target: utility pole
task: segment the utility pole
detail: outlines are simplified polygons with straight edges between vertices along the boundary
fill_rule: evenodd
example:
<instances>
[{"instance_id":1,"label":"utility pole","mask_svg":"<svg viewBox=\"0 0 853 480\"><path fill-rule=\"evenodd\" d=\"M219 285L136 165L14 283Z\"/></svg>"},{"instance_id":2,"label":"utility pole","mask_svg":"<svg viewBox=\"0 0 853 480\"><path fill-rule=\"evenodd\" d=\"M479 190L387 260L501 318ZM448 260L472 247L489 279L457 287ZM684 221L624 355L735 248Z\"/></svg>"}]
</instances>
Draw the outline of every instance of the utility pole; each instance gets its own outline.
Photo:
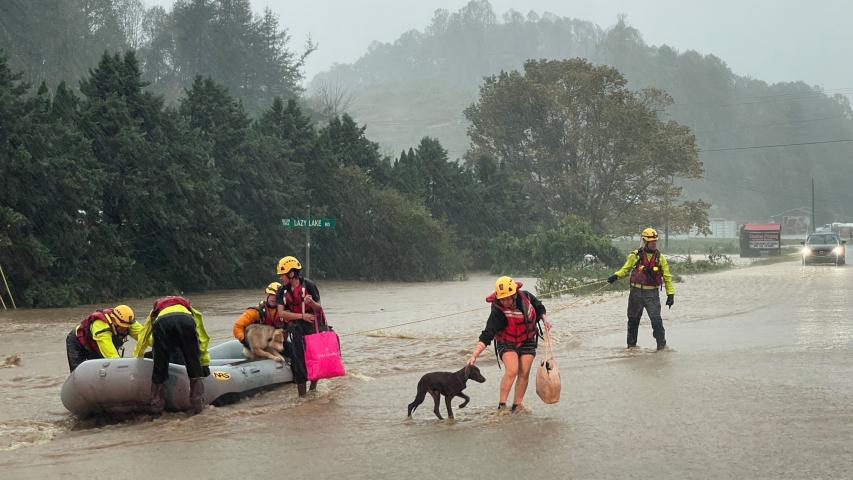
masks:
<instances>
[{"instance_id":1,"label":"utility pole","mask_svg":"<svg viewBox=\"0 0 853 480\"><path fill-rule=\"evenodd\" d=\"M311 220L310 211L310 203L308 206L307 219L308 223L305 229L306 233L306 266L304 278L310 278L310 231L311 227L310 224Z\"/></svg>"},{"instance_id":2,"label":"utility pole","mask_svg":"<svg viewBox=\"0 0 853 480\"><path fill-rule=\"evenodd\" d=\"M812 176L811 181L811 224L810 233L815 233L815 194L814 183L814 179Z\"/></svg>"},{"instance_id":3,"label":"utility pole","mask_svg":"<svg viewBox=\"0 0 853 480\"><path fill-rule=\"evenodd\" d=\"M669 252L669 233L670 221L669 223L670 215L670 194L672 187L674 183L674 176L671 176L669 187L665 194L665 212L664 243L664 249ZM689 239L689 231L688 233L688 241Z\"/></svg>"}]
</instances>

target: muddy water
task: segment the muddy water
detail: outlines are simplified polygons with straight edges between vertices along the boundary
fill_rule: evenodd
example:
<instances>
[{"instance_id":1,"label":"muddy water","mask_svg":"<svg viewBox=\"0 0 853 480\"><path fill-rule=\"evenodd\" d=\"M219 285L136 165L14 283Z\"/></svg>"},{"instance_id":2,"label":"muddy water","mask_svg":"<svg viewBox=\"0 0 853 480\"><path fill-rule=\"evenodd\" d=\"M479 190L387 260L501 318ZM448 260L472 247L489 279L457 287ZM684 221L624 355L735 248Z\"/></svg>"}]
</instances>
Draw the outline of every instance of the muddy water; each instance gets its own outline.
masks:
<instances>
[{"instance_id":1,"label":"muddy water","mask_svg":"<svg viewBox=\"0 0 853 480\"><path fill-rule=\"evenodd\" d=\"M562 402L544 406L530 388L526 413L499 416L494 410L500 376L491 347L478 362L488 382L469 385L470 405L457 413L456 422L436 420L427 401L410 421L404 417L418 379L424 372L461 367L489 313L483 300L494 278L477 274L465 282L418 284L321 283L325 307L342 340L349 377L322 382L316 396L300 401L291 385L228 406L208 409L200 415L168 414L153 420L145 416L107 425L70 418L59 401L59 389L67 374L63 337L91 307L0 314L0 359L20 354L21 366L0 368L0 473L1 478L42 478L69 474L73 478L124 471L132 478L155 475L165 479L190 474L216 479L264 475L376 478L455 476L501 478L553 475L563 478L630 478L644 475L667 478L849 478L853 463L853 318L853 268L824 266L804 268L794 262L689 277L677 286L676 305L664 314L671 351L656 353L647 319L640 326L640 351L624 351L626 292L577 300L570 297L548 301L564 386ZM255 291L229 291L193 296L204 314L213 343L229 338L232 320L258 297ZM385 327L461 311L468 313L392 328ZM141 312L150 301L129 301Z\"/></svg>"}]
</instances>

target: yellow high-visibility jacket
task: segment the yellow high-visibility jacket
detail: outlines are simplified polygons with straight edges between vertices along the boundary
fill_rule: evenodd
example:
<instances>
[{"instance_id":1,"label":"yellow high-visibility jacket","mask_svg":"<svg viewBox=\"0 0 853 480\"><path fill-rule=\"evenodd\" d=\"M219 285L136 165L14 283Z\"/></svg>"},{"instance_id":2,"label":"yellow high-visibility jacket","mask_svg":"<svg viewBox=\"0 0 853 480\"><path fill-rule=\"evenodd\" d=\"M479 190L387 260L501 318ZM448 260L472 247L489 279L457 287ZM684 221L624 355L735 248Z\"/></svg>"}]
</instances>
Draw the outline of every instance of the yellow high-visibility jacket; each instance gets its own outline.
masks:
<instances>
[{"instance_id":1,"label":"yellow high-visibility jacket","mask_svg":"<svg viewBox=\"0 0 853 480\"><path fill-rule=\"evenodd\" d=\"M94 339L103 358L119 358L119 354L113 341L113 329L106 323L99 320L94 320L89 327L93 339ZM128 334L137 341L139 333L143 330L143 326L137 322L131 322L128 328Z\"/></svg>"},{"instance_id":2,"label":"yellow high-visibility jacket","mask_svg":"<svg viewBox=\"0 0 853 480\"><path fill-rule=\"evenodd\" d=\"M195 322L196 331L198 336L200 354L199 355L200 362L202 366L209 366L210 362L210 356L208 351L209 337L204 327L202 314L193 307L191 312L181 305L172 305L162 310L159 314L157 318L173 313L185 313L191 315ZM143 332L139 337L134 353L135 357L142 358L147 348L153 346L153 325L158 319L151 320L151 313L149 313L145 323Z\"/></svg>"},{"instance_id":3,"label":"yellow high-visibility jacket","mask_svg":"<svg viewBox=\"0 0 853 480\"><path fill-rule=\"evenodd\" d=\"M659 253L659 257L658 261L662 272L662 276L665 289L668 295L676 293L672 282L672 276L668 266L668 263L663 253ZM618 278L622 278L629 274L639 260L637 253L637 250L632 250L628 255L626 262L623 265L615 274ZM653 253L644 252L647 261L651 259Z\"/></svg>"}]
</instances>

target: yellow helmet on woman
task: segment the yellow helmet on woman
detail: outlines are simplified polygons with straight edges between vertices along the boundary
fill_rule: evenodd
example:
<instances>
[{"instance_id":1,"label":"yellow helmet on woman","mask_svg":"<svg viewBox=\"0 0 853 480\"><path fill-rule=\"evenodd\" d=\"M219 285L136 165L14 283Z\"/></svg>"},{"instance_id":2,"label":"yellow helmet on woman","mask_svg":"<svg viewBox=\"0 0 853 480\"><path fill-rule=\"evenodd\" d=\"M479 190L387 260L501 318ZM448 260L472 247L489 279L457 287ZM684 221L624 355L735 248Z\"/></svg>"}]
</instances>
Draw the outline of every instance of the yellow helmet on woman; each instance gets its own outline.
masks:
<instances>
[{"instance_id":1,"label":"yellow helmet on woman","mask_svg":"<svg viewBox=\"0 0 853 480\"><path fill-rule=\"evenodd\" d=\"M658 239L658 235L657 231L653 228L650 227L643 230L641 235L643 240L648 241L655 241Z\"/></svg>"},{"instance_id":2,"label":"yellow helmet on woman","mask_svg":"<svg viewBox=\"0 0 853 480\"><path fill-rule=\"evenodd\" d=\"M291 256L286 256L281 259L278 263L277 268L277 274L280 275L286 274L292 270L301 270L302 268L301 264L295 257Z\"/></svg>"},{"instance_id":3,"label":"yellow helmet on woman","mask_svg":"<svg viewBox=\"0 0 853 480\"><path fill-rule=\"evenodd\" d=\"M265 292L268 295L275 295L277 294L278 290L281 286L281 283L277 282L272 282L266 287Z\"/></svg>"},{"instance_id":4,"label":"yellow helmet on woman","mask_svg":"<svg viewBox=\"0 0 853 480\"><path fill-rule=\"evenodd\" d=\"M495 298L500 299L508 297L514 295L517 291L517 286L515 281L511 277L507 276L502 276L496 280L495 289Z\"/></svg>"}]
</instances>

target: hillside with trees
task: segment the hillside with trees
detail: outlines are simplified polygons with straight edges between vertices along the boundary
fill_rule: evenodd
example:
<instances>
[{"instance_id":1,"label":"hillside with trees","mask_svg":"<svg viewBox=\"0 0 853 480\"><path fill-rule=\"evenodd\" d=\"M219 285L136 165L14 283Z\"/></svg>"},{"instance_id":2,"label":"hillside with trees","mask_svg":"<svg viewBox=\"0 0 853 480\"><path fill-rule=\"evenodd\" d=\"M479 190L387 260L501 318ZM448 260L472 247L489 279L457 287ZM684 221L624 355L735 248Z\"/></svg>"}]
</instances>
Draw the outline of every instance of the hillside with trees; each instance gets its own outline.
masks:
<instances>
[{"instance_id":1,"label":"hillside with trees","mask_svg":"<svg viewBox=\"0 0 853 480\"><path fill-rule=\"evenodd\" d=\"M142 0L9 0L0 3L0 45L6 52L10 68L22 72L24 81L36 85L44 81L52 87L62 81L74 88L106 50L115 51L135 50L137 61L151 92L163 95L167 103L174 103L191 87L197 75L214 78L239 100L250 115L257 115L277 97L285 99L298 98L302 92L302 68L304 59L315 48L308 44L301 52L294 49L286 29L280 25L277 16L267 9L260 14L253 13L250 0L176 0L170 11L160 7L146 8Z\"/></svg>"},{"instance_id":2,"label":"hillside with trees","mask_svg":"<svg viewBox=\"0 0 853 480\"><path fill-rule=\"evenodd\" d=\"M621 19L607 30L589 22L554 15L509 11L498 17L487 0L474 0L457 12L438 10L427 27L402 34L393 44L375 43L356 63L338 66L312 79L311 89L334 84L353 96L352 112L367 125L369 136L395 152L426 134L440 140L454 160L463 158L471 145L466 131L471 125L462 112L476 100L484 77L521 69L527 60L584 58L596 65L611 65L623 73L633 91L652 88L664 91L674 100L658 114L688 127L695 134L705 178L680 181L688 198L710 201L712 214L742 221L763 220L783 210L809 204L811 176L817 185L818 223L853 216L853 194L847 192L846 179L853 175L853 143L837 141L853 139L853 113L846 97L798 82L773 84L734 74L720 58L688 50L680 52L668 46L647 46L639 32Z\"/></svg>"},{"instance_id":3,"label":"hillside with trees","mask_svg":"<svg viewBox=\"0 0 853 480\"><path fill-rule=\"evenodd\" d=\"M794 189L780 190L814 175L821 181L842 182L850 167L843 143L802 146L807 155L793 156L790 149L720 150L731 142L797 142L796 130L840 139L850 131L850 107L842 100L801 85L773 85L734 76L718 59L643 45L638 33L622 23L606 31L582 21L509 13L499 23L486 2L473 2L457 13L439 12L426 33L408 33L396 45L377 45L356 65L337 68L341 81L318 77L320 96L307 96L300 85L304 59L313 47L296 50L273 13L253 14L248 0L177 0L172 10L144 7L136 0L36 0L43 9L28 10L28 2L13 0L0 5L0 260L19 304L39 307L102 302L109 299L263 285L272 279L274 262L283 255L304 253L304 231L282 228L282 218L334 217L338 227L312 233L312 276L322 278L417 281L458 278L471 269L537 274L568 269L590 252L611 265L621 262L607 235L637 231L638 224L668 225L675 231L708 227L709 200L743 213L780 208L800 197ZM377 96L370 109L345 113L351 90L362 104L370 91ZM740 122L766 122L768 136L759 138ZM389 132L399 136L398 150L390 154L376 140L389 141ZM62 29L48 12L56 7L68 18ZM608 55L611 64L576 58ZM743 107L739 116L730 115L731 106Z\"/></svg>"},{"instance_id":4,"label":"hillside with trees","mask_svg":"<svg viewBox=\"0 0 853 480\"><path fill-rule=\"evenodd\" d=\"M469 264L464 251L455 245L453 231L417 199L390 187L390 160L379 155L377 145L364 137L364 128L344 114L317 128L294 100L274 99L256 120L249 117L241 103L223 86L199 75L176 106L166 106L163 97L147 90L134 52L105 54L75 92L62 82L53 90L43 84L34 91L7 67L4 52L0 50L0 203L0 260L20 305L51 306L98 302L111 298L262 285L274 277L274 264L282 255L303 253L304 232L282 228L280 218L324 215L337 218L339 229L314 234L312 272L317 277L417 280L454 277L464 273Z\"/></svg>"}]
</instances>

